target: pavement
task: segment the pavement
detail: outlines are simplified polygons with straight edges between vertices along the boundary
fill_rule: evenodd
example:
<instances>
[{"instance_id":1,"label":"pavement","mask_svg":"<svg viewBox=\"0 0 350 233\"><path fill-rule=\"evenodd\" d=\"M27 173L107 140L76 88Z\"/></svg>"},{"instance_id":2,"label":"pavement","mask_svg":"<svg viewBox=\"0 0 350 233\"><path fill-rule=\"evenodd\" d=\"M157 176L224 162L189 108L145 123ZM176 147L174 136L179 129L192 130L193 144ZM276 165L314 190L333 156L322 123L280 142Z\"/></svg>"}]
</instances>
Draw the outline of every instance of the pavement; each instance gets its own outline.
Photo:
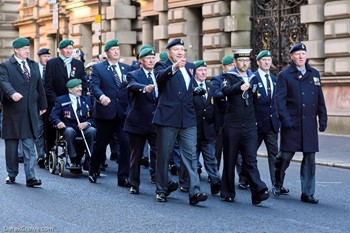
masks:
<instances>
[{"instance_id":1,"label":"pavement","mask_svg":"<svg viewBox=\"0 0 350 233\"><path fill-rule=\"evenodd\" d=\"M350 135L339 135L327 134L323 133L319 135L319 152L316 153L316 164L319 165L334 167L348 169L350 169ZM258 156L263 157L267 157L266 147L265 147L264 142L258 150ZM297 152L291 161L301 162L302 158L302 152Z\"/></svg>"}]
</instances>

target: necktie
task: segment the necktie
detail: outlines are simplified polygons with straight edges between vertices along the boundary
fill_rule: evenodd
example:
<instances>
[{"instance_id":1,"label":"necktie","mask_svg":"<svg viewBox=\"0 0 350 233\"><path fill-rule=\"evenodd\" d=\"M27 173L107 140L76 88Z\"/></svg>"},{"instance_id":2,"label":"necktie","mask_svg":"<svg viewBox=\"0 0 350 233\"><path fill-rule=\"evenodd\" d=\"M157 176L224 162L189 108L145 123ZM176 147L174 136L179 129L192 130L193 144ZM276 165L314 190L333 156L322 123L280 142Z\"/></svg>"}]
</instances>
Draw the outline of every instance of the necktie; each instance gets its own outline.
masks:
<instances>
[{"instance_id":1,"label":"necktie","mask_svg":"<svg viewBox=\"0 0 350 233\"><path fill-rule=\"evenodd\" d=\"M155 85L154 84L154 82L153 81L151 72L148 73L148 78L149 84ZM156 97L155 88L154 88L152 92L153 96Z\"/></svg>"},{"instance_id":2,"label":"necktie","mask_svg":"<svg viewBox=\"0 0 350 233\"><path fill-rule=\"evenodd\" d=\"M22 61L23 69L25 75L26 75L28 81L28 83L30 79L30 75L29 71L26 66L26 62L24 61Z\"/></svg>"},{"instance_id":3,"label":"necktie","mask_svg":"<svg viewBox=\"0 0 350 233\"><path fill-rule=\"evenodd\" d=\"M267 86L267 94L269 99L271 100L271 85L270 81L269 76L268 74L265 74Z\"/></svg>"},{"instance_id":4,"label":"necktie","mask_svg":"<svg viewBox=\"0 0 350 233\"><path fill-rule=\"evenodd\" d=\"M43 66L42 79L43 81L45 77L46 66Z\"/></svg>"},{"instance_id":5,"label":"necktie","mask_svg":"<svg viewBox=\"0 0 350 233\"><path fill-rule=\"evenodd\" d=\"M114 74L115 80L117 84L118 88L121 84L121 81L119 77L118 73L116 69L116 65L112 65L112 69Z\"/></svg>"},{"instance_id":6,"label":"necktie","mask_svg":"<svg viewBox=\"0 0 350 233\"><path fill-rule=\"evenodd\" d=\"M204 89L204 86L203 88L204 84L202 83L200 83L200 87ZM206 97L207 97L205 93L203 96L202 94L202 99L203 97L206 101Z\"/></svg>"},{"instance_id":7,"label":"necktie","mask_svg":"<svg viewBox=\"0 0 350 233\"><path fill-rule=\"evenodd\" d=\"M81 106L79 101L79 97L76 97L77 105L77 107L76 112L78 117L80 118L81 116Z\"/></svg>"}]
</instances>

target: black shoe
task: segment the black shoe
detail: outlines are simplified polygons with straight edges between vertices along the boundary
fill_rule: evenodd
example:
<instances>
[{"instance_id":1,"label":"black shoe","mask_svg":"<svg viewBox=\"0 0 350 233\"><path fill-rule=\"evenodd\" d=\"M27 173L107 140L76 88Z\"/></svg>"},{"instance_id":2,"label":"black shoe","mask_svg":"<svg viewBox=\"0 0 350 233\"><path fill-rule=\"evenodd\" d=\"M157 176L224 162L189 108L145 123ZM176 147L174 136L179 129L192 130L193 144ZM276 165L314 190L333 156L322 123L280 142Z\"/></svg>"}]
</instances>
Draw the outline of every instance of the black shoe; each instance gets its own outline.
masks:
<instances>
[{"instance_id":1,"label":"black shoe","mask_svg":"<svg viewBox=\"0 0 350 233\"><path fill-rule=\"evenodd\" d=\"M202 170L199 166L197 169L199 177L200 178L201 178Z\"/></svg>"},{"instance_id":2,"label":"black shoe","mask_svg":"<svg viewBox=\"0 0 350 233\"><path fill-rule=\"evenodd\" d=\"M171 175L177 175L178 174L178 170L175 164L169 165L170 167L170 171Z\"/></svg>"},{"instance_id":3,"label":"black shoe","mask_svg":"<svg viewBox=\"0 0 350 233\"><path fill-rule=\"evenodd\" d=\"M267 200L269 197L269 192L267 190L263 190L259 192L256 196L252 198L252 203L253 205L257 205L261 203L263 201Z\"/></svg>"},{"instance_id":4,"label":"black shoe","mask_svg":"<svg viewBox=\"0 0 350 233\"><path fill-rule=\"evenodd\" d=\"M314 204L316 204L320 201L316 199L315 199L313 195L302 194L301 197L300 201L301 200L303 202Z\"/></svg>"},{"instance_id":5,"label":"black shoe","mask_svg":"<svg viewBox=\"0 0 350 233\"><path fill-rule=\"evenodd\" d=\"M195 194L195 195L191 197L189 201L190 205L195 205L199 203L200 202L206 201L208 197L205 193L199 193Z\"/></svg>"},{"instance_id":6,"label":"black shoe","mask_svg":"<svg viewBox=\"0 0 350 233\"><path fill-rule=\"evenodd\" d=\"M118 181L118 186L123 187L128 187L126 188L131 187L131 185L128 179L126 178Z\"/></svg>"},{"instance_id":7,"label":"black shoe","mask_svg":"<svg viewBox=\"0 0 350 233\"><path fill-rule=\"evenodd\" d=\"M219 182L211 186L211 194L214 195L218 194L220 191L221 187L221 183Z\"/></svg>"},{"instance_id":8,"label":"black shoe","mask_svg":"<svg viewBox=\"0 0 350 233\"><path fill-rule=\"evenodd\" d=\"M132 186L130 188L130 194L139 194L139 188Z\"/></svg>"},{"instance_id":9,"label":"black shoe","mask_svg":"<svg viewBox=\"0 0 350 233\"><path fill-rule=\"evenodd\" d=\"M275 197L279 197L281 194L281 188L275 187L273 187L272 190L272 192Z\"/></svg>"},{"instance_id":10,"label":"black shoe","mask_svg":"<svg viewBox=\"0 0 350 233\"><path fill-rule=\"evenodd\" d=\"M234 202L234 198L232 197L221 197L222 200L226 202Z\"/></svg>"},{"instance_id":11,"label":"black shoe","mask_svg":"<svg viewBox=\"0 0 350 233\"><path fill-rule=\"evenodd\" d=\"M89 170L89 161L87 160L85 160L82 166L82 170L87 171Z\"/></svg>"},{"instance_id":12,"label":"black shoe","mask_svg":"<svg viewBox=\"0 0 350 233\"><path fill-rule=\"evenodd\" d=\"M32 178L26 181L26 187L29 187L40 186L42 183L40 179L39 180L34 177L35 178Z\"/></svg>"},{"instance_id":13,"label":"black shoe","mask_svg":"<svg viewBox=\"0 0 350 233\"><path fill-rule=\"evenodd\" d=\"M156 176L155 175L151 175L151 182L152 184L156 184Z\"/></svg>"},{"instance_id":14,"label":"black shoe","mask_svg":"<svg viewBox=\"0 0 350 233\"><path fill-rule=\"evenodd\" d=\"M37 159L37 163L40 168L45 168L45 159L40 157L40 158Z\"/></svg>"},{"instance_id":15,"label":"black shoe","mask_svg":"<svg viewBox=\"0 0 350 233\"><path fill-rule=\"evenodd\" d=\"M283 194L288 194L289 193L289 189L285 188L286 187L281 187L280 189L280 193Z\"/></svg>"},{"instance_id":16,"label":"black shoe","mask_svg":"<svg viewBox=\"0 0 350 233\"><path fill-rule=\"evenodd\" d=\"M140 163L142 165L147 168L149 167L149 159L146 157L142 157Z\"/></svg>"},{"instance_id":17,"label":"black shoe","mask_svg":"<svg viewBox=\"0 0 350 233\"><path fill-rule=\"evenodd\" d=\"M250 185L242 182L238 184L238 188L242 190L246 190L250 188Z\"/></svg>"},{"instance_id":18,"label":"black shoe","mask_svg":"<svg viewBox=\"0 0 350 233\"><path fill-rule=\"evenodd\" d=\"M89 173L88 177L90 182L92 183L96 183L97 179L97 172L95 172L90 169L89 168Z\"/></svg>"},{"instance_id":19,"label":"black shoe","mask_svg":"<svg viewBox=\"0 0 350 233\"><path fill-rule=\"evenodd\" d=\"M189 189L184 187L181 187L180 185L180 191L186 193L190 192L189 191Z\"/></svg>"},{"instance_id":20,"label":"black shoe","mask_svg":"<svg viewBox=\"0 0 350 233\"><path fill-rule=\"evenodd\" d=\"M114 161L112 160L117 160L118 156L117 153L111 153L110 158L110 160Z\"/></svg>"},{"instance_id":21,"label":"black shoe","mask_svg":"<svg viewBox=\"0 0 350 233\"><path fill-rule=\"evenodd\" d=\"M168 184L168 188L165 194L167 196L169 196L171 193L172 192L177 190L179 186L177 182L175 181L170 181Z\"/></svg>"},{"instance_id":22,"label":"black shoe","mask_svg":"<svg viewBox=\"0 0 350 233\"><path fill-rule=\"evenodd\" d=\"M17 183L15 181L15 177L10 177L8 176L5 181L6 184L12 184Z\"/></svg>"},{"instance_id":23,"label":"black shoe","mask_svg":"<svg viewBox=\"0 0 350 233\"><path fill-rule=\"evenodd\" d=\"M165 194L166 193L158 193L160 194L156 194L156 201L159 202L167 202L167 198Z\"/></svg>"},{"instance_id":24,"label":"black shoe","mask_svg":"<svg viewBox=\"0 0 350 233\"><path fill-rule=\"evenodd\" d=\"M20 157L18 157L18 163L24 163L24 157L22 156Z\"/></svg>"}]
</instances>

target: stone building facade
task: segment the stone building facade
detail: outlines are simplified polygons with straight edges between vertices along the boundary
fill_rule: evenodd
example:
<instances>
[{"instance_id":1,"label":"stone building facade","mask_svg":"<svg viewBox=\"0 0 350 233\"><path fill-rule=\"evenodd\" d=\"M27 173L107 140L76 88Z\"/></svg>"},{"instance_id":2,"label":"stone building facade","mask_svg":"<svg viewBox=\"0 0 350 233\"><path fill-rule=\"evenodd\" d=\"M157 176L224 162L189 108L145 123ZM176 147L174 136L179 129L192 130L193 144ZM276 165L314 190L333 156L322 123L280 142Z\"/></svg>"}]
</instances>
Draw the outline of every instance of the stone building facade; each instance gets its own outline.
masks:
<instances>
[{"instance_id":1,"label":"stone building facade","mask_svg":"<svg viewBox=\"0 0 350 233\"><path fill-rule=\"evenodd\" d=\"M0 62L4 61L3 60L8 58L9 54L13 53L12 52L11 47L12 49L12 40L18 36L18 29L13 26L12 22L18 19L18 6L19 0L0 0Z\"/></svg>"},{"instance_id":2,"label":"stone building facade","mask_svg":"<svg viewBox=\"0 0 350 233\"><path fill-rule=\"evenodd\" d=\"M257 0L140 0L59 0L58 11L59 18L58 23L53 20L53 5L47 0L0 0L0 24L7 27L0 27L0 60L7 58L11 51L11 40L19 35L30 39L33 53L31 57L36 58L35 51L42 47L47 47L56 52L57 44L59 40L66 38L74 39L75 47L82 49L86 56L87 61L101 52L104 42L115 37L120 41L122 56L128 64L132 62L142 43L153 45L159 52L164 50L169 38L180 37L184 39L187 52L187 58L191 61L203 59L207 62L210 76L221 72L219 64L222 57L227 54L231 54L233 48L253 48L252 42L254 38L252 25L252 6L258 2L268 3L272 6L282 2L287 4L291 2L300 3L299 14L300 21L307 29L307 40L303 40L307 46L310 63L321 72L329 116L329 122L328 133L350 134L350 0L273 0L269 1ZM95 17L101 14L101 22ZM5 8L10 14L3 14ZM18 11L14 9L18 1ZM270 49L267 44L262 49ZM15 17L16 12L20 13Z\"/></svg>"}]
</instances>

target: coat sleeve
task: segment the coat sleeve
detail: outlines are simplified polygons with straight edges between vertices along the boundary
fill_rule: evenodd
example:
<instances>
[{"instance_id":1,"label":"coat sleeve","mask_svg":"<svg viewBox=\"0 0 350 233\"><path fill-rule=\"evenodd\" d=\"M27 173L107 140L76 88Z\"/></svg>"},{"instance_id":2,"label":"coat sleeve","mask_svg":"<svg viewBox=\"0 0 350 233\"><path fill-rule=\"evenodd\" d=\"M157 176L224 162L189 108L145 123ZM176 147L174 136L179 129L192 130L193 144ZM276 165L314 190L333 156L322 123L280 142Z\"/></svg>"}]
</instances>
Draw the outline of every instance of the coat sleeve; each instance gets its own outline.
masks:
<instances>
[{"instance_id":1,"label":"coat sleeve","mask_svg":"<svg viewBox=\"0 0 350 233\"><path fill-rule=\"evenodd\" d=\"M6 65L6 64L10 62L7 61L5 62L0 64L0 87L3 94L5 96L9 99L11 99L11 95L13 95L16 91L11 84L9 80L9 74L8 69Z\"/></svg>"},{"instance_id":2,"label":"coat sleeve","mask_svg":"<svg viewBox=\"0 0 350 233\"><path fill-rule=\"evenodd\" d=\"M276 108L280 121L287 120L285 121L290 121L292 120L290 115L287 109L287 97L288 87L286 78L281 72L277 80L275 96L275 102Z\"/></svg>"}]
</instances>

